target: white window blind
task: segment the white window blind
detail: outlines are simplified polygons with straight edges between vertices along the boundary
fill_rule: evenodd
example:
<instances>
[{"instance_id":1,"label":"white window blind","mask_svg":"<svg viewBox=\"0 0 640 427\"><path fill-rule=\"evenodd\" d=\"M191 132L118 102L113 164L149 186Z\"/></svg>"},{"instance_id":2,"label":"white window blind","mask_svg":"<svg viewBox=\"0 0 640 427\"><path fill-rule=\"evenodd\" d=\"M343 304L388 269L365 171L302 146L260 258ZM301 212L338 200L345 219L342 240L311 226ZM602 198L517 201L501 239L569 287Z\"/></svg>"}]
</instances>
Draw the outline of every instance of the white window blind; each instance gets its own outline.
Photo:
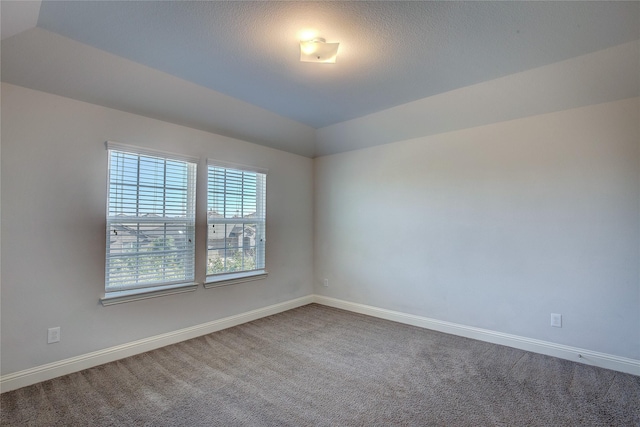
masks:
<instances>
[{"instance_id":1,"label":"white window blind","mask_svg":"<svg viewBox=\"0 0 640 427\"><path fill-rule=\"evenodd\" d=\"M264 272L265 266L266 189L266 171L234 165L230 166L210 161L208 165L208 202L207 211L208 233L208 244L207 277L222 276L232 273L245 272Z\"/></svg>"},{"instance_id":2,"label":"white window blind","mask_svg":"<svg viewBox=\"0 0 640 427\"><path fill-rule=\"evenodd\" d=\"M109 157L108 198L107 202L106 293L190 282L194 281L195 205L196 160L113 143L108 143Z\"/></svg>"}]
</instances>

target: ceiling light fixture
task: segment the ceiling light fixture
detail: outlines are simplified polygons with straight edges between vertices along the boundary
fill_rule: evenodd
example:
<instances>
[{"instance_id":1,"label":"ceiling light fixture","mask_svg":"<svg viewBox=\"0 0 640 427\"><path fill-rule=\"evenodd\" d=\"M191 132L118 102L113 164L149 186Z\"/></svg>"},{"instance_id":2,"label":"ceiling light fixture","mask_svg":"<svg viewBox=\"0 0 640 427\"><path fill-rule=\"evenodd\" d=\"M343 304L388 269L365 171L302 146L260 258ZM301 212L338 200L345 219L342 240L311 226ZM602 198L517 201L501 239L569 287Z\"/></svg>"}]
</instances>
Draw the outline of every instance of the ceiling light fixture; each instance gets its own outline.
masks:
<instances>
[{"instance_id":1,"label":"ceiling light fixture","mask_svg":"<svg viewBox=\"0 0 640 427\"><path fill-rule=\"evenodd\" d=\"M300 61L303 62L328 63L335 63L336 61L339 43L326 43L325 38L316 38L300 42Z\"/></svg>"}]
</instances>

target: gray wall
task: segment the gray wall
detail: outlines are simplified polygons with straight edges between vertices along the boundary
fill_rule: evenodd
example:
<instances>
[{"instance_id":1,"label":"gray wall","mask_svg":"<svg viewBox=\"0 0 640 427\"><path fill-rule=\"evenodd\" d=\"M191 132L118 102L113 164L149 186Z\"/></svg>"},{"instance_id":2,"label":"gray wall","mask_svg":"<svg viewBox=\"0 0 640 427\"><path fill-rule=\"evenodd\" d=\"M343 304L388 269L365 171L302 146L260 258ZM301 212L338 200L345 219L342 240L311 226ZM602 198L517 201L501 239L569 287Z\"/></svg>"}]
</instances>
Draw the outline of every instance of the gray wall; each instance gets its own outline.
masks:
<instances>
[{"instance_id":1,"label":"gray wall","mask_svg":"<svg viewBox=\"0 0 640 427\"><path fill-rule=\"evenodd\" d=\"M315 293L340 299L426 317L640 360L640 163L639 98L625 100L525 118L318 158L315 162ZM550 328L551 312L563 314L563 328ZM329 288L322 287L322 278L329 278Z\"/></svg>"},{"instance_id":2,"label":"gray wall","mask_svg":"<svg viewBox=\"0 0 640 427\"><path fill-rule=\"evenodd\" d=\"M403 127L402 116L409 114L414 138L313 160L234 139L3 83L1 183L2 226L1 319L2 375L199 324L314 293L426 317L640 360L640 102L638 98L573 108L562 103L567 98L583 99L576 92L602 89L618 77L603 69L637 67L637 49L628 55L629 46L573 61L466 88L375 114L375 127L368 116L331 129L331 142L349 149L370 146L372 134L388 123ZM98 301L104 286L106 139L201 157L199 191L203 195L206 157L268 168L267 280L104 307ZM453 121L458 110L474 118L473 109L506 107L512 103L529 103L538 98L552 104L555 112L493 123L475 123L472 128L427 135L421 120L447 117ZM45 332L52 326L62 326L62 342L47 346ZM205 262L205 241L201 238L196 266L202 282ZM563 314L563 329L549 327L550 312ZM206 206L198 205L198 232L204 236ZM586 64L594 68L584 74L564 72ZM536 88L548 85L563 89L539 95ZM469 108L461 108L479 93L488 94ZM512 97L515 86L530 98ZM326 132L318 131L319 143L326 143ZM322 278L329 278L329 288L322 287ZM568 84L577 77L581 84Z\"/></svg>"},{"instance_id":3,"label":"gray wall","mask_svg":"<svg viewBox=\"0 0 640 427\"><path fill-rule=\"evenodd\" d=\"M312 159L217 135L2 83L2 192L2 278L1 325L2 375L248 311L312 293ZM205 290L104 307L98 301L104 290L104 262L107 160L106 139L201 157L198 193L205 195L206 158L268 168L267 279L215 289ZM205 238L198 240L197 281L204 280ZM206 228L206 204L197 205L198 235L203 236ZM47 328L61 325L61 343L46 345Z\"/></svg>"}]
</instances>

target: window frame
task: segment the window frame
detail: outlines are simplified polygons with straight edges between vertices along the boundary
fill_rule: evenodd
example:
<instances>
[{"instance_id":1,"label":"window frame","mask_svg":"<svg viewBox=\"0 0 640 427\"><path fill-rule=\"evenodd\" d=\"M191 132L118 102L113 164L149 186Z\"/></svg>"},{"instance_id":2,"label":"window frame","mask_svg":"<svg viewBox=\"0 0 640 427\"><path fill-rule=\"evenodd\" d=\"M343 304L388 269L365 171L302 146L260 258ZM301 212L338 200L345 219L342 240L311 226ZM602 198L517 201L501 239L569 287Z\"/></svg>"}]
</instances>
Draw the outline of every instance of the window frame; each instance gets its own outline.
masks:
<instances>
[{"instance_id":1,"label":"window frame","mask_svg":"<svg viewBox=\"0 0 640 427\"><path fill-rule=\"evenodd\" d=\"M238 283L263 279L267 277L268 273L266 267L266 238L267 216L267 180L268 170L264 168L239 164L207 158L207 197L206 201L207 205L206 213L207 233L205 276L204 288L211 288L231 285ZM256 232L255 242L256 255L259 264L256 269L210 274L208 270L209 254L209 237L210 227L215 224L247 223L236 219L229 221L222 219L211 221L209 217L210 193L210 168L217 168L245 173L254 173L259 175L256 191L256 218L252 218L252 223L256 223L256 228L260 228L260 235Z\"/></svg>"},{"instance_id":2,"label":"window frame","mask_svg":"<svg viewBox=\"0 0 640 427\"><path fill-rule=\"evenodd\" d=\"M193 291L197 289L198 285L195 281L196 272L195 267L197 235L196 231L197 175L198 157L189 156L109 141L105 145L108 152L107 169L105 266L104 297L99 300L104 306L165 295ZM113 152L121 153L141 157L149 157L161 159L165 161L174 161L186 163L185 177L187 181L186 196L186 216L184 221L179 221L174 218L162 217L150 222L162 224L165 229L169 224L179 224L185 227L187 242L179 253L180 259L191 265L186 269L184 279L169 281L151 282L144 284L109 288L109 274L111 251L110 235L113 224L118 224L122 220L110 216L110 211L112 163L111 161ZM145 220L134 220L141 217L135 216L126 220L131 223L143 224L151 221ZM162 204L166 206L166 191L167 187L166 182L163 188ZM135 181L136 189L140 188L140 176ZM136 203L141 199L138 192L135 197ZM139 252L135 252L131 257L140 257Z\"/></svg>"}]
</instances>

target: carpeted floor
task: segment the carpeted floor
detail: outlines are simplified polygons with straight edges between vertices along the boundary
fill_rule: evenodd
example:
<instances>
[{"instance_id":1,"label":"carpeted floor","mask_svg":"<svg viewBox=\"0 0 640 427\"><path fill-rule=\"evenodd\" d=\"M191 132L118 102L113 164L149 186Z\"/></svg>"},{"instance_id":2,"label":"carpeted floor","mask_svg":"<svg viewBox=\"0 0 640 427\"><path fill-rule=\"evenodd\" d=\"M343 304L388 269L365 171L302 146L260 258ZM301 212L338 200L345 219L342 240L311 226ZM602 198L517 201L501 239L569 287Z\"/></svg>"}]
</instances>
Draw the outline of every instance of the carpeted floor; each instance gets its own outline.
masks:
<instances>
[{"instance_id":1,"label":"carpeted floor","mask_svg":"<svg viewBox=\"0 0 640 427\"><path fill-rule=\"evenodd\" d=\"M313 304L167 347L3 394L0 398L0 424L4 426L493 426L640 426L640 377L580 364L510 348L453 336Z\"/></svg>"}]
</instances>

